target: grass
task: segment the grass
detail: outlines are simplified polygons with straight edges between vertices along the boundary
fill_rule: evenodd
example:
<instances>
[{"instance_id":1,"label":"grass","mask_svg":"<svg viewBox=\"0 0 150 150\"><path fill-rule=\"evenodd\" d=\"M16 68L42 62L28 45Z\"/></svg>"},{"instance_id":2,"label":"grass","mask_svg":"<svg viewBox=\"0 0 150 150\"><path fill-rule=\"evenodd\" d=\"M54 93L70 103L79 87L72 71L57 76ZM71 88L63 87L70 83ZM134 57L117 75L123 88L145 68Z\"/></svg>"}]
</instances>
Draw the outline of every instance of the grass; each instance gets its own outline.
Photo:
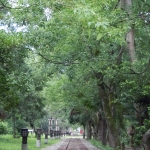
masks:
<instances>
[{"instance_id":1,"label":"grass","mask_svg":"<svg viewBox=\"0 0 150 150\"><path fill-rule=\"evenodd\" d=\"M21 136L20 138L13 138L12 135L0 135L0 150L21 150L22 140ZM44 144L44 136L41 137L41 147L39 148L36 147L36 141L37 139L33 136L30 135L28 138L28 150L42 150L42 148L49 146L56 143L60 141L60 139L52 139L52 141L49 137L48 141L48 144Z\"/></svg>"},{"instance_id":2,"label":"grass","mask_svg":"<svg viewBox=\"0 0 150 150\"><path fill-rule=\"evenodd\" d=\"M109 145L103 146L101 142L100 142L96 140L92 139L88 141L90 142L90 143L96 147L102 150L114 150L108 146Z\"/></svg>"}]
</instances>

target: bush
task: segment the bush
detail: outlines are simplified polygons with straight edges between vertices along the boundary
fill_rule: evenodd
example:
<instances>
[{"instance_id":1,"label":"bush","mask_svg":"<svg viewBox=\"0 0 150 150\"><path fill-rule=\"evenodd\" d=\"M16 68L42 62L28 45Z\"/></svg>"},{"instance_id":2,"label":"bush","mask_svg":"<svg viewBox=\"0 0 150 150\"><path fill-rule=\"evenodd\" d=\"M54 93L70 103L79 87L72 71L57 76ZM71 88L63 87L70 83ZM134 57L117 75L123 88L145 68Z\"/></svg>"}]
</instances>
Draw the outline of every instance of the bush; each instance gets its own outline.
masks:
<instances>
[{"instance_id":1,"label":"bush","mask_svg":"<svg viewBox=\"0 0 150 150\"><path fill-rule=\"evenodd\" d=\"M0 121L0 134L7 134L7 123Z\"/></svg>"}]
</instances>

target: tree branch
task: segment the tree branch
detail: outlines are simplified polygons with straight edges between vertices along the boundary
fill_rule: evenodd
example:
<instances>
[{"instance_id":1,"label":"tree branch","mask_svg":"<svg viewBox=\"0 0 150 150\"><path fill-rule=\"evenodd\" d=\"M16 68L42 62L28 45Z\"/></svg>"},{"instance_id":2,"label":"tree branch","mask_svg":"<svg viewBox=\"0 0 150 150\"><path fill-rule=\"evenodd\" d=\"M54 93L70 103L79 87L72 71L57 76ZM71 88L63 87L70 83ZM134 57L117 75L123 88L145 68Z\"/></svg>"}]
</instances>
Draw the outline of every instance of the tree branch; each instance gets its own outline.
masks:
<instances>
[{"instance_id":1,"label":"tree branch","mask_svg":"<svg viewBox=\"0 0 150 150\"><path fill-rule=\"evenodd\" d=\"M18 7L12 8L14 7L7 6L8 2L4 3L4 2L1 1L3 0L0 0L0 10L5 8L8 9L22 9L22 7Z\"/></svg>"},{"instance_id":2,"label":"tree branch","mask_svg":"<svg viewBox=\"0 0 150 150\"><path fill-rule=\"evenodd\" d=\"M146 69L141 72L136 72L132 69L130 69L133 74L143 74L144 73L149 69L150 65L150 59L147 66L148 67L144 68Z\"/></svg>"},{"instance_id":3,"label":"tree branch","mask_svg":"<svg viewBox=\"0 0 150 150\"><path fill-rule=\"evenodd\" d=\"M143 0L141 0L143 3L149 7L150 7L150 5Z\"/></svg>"},{"instance_id":4,"label":"tree branch","mask_svg":"<svg viewBox=\"0 0 150 150\"><path fill-rule=\"evenodd\" d=\"M74 64L80 64L78 63L67 61L63 62L49 59L40 53L37 53L38 55L42 57L42 58L48 62L55 64L60 64L66 66L68 66Z\"/></svg>"},{"instance_id":5,"label":"tree branch","mask_svg":"<svg viewBox=\"0 0 150 150\"><path fill-rule=\"evenodd\" d=\"M119 4L120 0L118 0L117 4L115 5L114 9L116 9Z\"/></svg>"},{"instance_id":6,"label":"tree branch","mask_svg":"<svg viewBox=\"0 0 150 150\"><path fill-rule=\"evenodd\" d=\"M119 53L117 57L117 63L118 65L121 61L122 56L124 49L122 47L122 45Z\"/></svg>"}]
</instances>

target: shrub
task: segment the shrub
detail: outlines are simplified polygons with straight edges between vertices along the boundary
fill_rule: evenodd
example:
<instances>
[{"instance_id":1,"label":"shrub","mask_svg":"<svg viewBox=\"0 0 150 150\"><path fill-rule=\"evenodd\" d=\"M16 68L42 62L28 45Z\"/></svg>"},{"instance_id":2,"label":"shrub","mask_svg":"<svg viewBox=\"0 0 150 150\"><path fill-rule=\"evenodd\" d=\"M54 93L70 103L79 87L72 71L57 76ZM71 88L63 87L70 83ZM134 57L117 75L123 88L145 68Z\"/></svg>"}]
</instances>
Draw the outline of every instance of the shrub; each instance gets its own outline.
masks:
<instances>
[{"instance_id":1,"label":"shrub","mask_svg":"<svg viewBox=\"0 0 150 150\"><path fill-rule=\"evenodd\" d=\"M7 123L0 121L0 134L6 134L7 132Z\"/></svg>"}]
</instances>

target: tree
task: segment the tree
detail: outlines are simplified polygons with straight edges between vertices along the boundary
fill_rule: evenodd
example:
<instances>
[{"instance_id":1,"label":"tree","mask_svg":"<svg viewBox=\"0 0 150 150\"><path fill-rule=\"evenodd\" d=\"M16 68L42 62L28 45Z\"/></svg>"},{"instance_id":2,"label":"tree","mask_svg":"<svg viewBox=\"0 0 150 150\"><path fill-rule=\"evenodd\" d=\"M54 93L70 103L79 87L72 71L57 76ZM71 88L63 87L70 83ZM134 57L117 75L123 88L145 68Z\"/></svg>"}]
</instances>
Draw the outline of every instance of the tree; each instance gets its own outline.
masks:
<instances>
[{"instance_id":1,"label":"tree","mask_svg":"<svg viewBox=\"0 0 150 150\"><path fill-rule=\"evenodd\" d=\"M19 124L23 126L27 126L27 122L29 122L32 127L34 126L36 120L41 119L41 117L46 114L43 110L44 104L43 99L39 95L33 96L37 91L39 92L42 90L43 84L42 80L45 80L45 76L39 76L40 69L34 70L37 67L31 68L27 63L27 59L28 57L28 62L33 63L32 55L29 51L28 45L25 45L24 37L25 33L16 31L16 30L19 26L15 27L15 20L13 20L8 26L8 27L5 31L1 30L0 31L1 43L0 50L1 48L0 59L1 59L0 66L0 89L1 87L0 102L1 105L0 110L0 119L8 119L12 118L13 124L13 129L14 137L16 137L17 131L16 133L16 129L20 132L18 128L20 128ZM3 16L6 16L7 19L4 19L3 26L8 24L7 20L8 21L9 21L8 16L12 19L12 13L11 15L12 6L8 5L7 5L2 1L1 1L4 11L6 11L11 14L9 15L5 14L5 15L2 13ZM27 98L31 93L31 97L37 100L28 102ZM29 110L28 113L24 112L24 109L28 110L27 108L31 108L32 107L34 108ZM39 83L39 81L40 77L41 79ZM29 104L30 105L25 105L25 104ZM32 124L33 121L33 126Z\"/></svg>"},{"instance_id":2,"label":"tree","mask_svg":"<svg viewBox=\"0 0 150 150\"><path fill-rule=\"evenodd\" d=\"M21 51L22 45L20 44L22 39L21 35L13 35L15 34L10 35L7 33L3 31L1 31L1 42L2 40L1 47L1 53L0 57L1 61L0 65L1 79L0 77L1 83L1 97L0 95L1 103L1 107L5 109L9 109L11 105L12 106L15 106L18 102L18 95L14 93L15 87L16 89L20 86L15 82L17 82L14 78L15 73L16 75L15 68L17 67L19 72L20 67L18 66L23 64L23 58L26 54L25 52ZM11 88L12 86L13 88L13 89Z\"/></svg>"}]
</instances>

